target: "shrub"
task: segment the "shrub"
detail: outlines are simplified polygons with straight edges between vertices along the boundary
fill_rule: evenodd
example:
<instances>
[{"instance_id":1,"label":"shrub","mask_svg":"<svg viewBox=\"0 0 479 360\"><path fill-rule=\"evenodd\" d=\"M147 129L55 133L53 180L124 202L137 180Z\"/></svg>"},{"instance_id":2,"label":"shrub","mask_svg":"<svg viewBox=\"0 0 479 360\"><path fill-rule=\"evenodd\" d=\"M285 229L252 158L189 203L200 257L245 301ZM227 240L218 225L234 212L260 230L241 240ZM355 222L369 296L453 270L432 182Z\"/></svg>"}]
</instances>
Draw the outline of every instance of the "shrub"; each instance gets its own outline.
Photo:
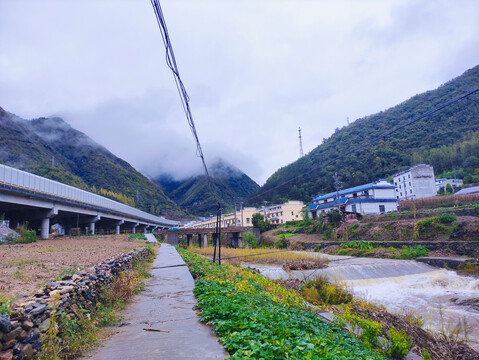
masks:
<instances>
[{"instance_id":1,"label":"shrub","mask_svg":"<svg viewBox=\"0 0 479 360\"><path fill-rule=\"evenodd\" d=\"M353 296L347 290L343 284L339 283L332 283L324 276L319 276L312 280L309 281L303 286L302 293L307 300L319 305L323 304L328 305L336 305L348 303L352 302Z\"/></svg>"},{"instance_id":2,"label":"shrub","mask_svg":"<svg viewBox=\"0 0 479 360\"><path fill-rule=\"evenodd\" d=\"M410 338L403 329L397 330L392 328L387 332L387 336L390 341L387 347L385 352L387 356L389 356L394 359L403 359L409 352L410 347L411 349L412 343Z\"/></svg>"},{"instance_id":3,"label":"shrub","mask_svg":"<svg viewBox=\"0 0 479 360\"><path fill-rule=\"evenodd\" d=\"M275 247L279 249L286 249L288 246L288 241L285 235L282 235L280 239L275 243Z\"/></svg>"},{"instance_id":4,"label":"shrub","mask_svg":"<svg viewBox=\"0 0 479 360\"><path fill-rule=\"evenodd\" d=\"M246 245L250 248L256 248L258 245L258 241L255 235L252 233L248 231L243 234L243 240Z\"/></svg>"},{"instance_id":5,"label":"shrub","mask_svg":"<svg viewBox=\"0 0 479 360\"><path fill-rule=\"evenodd\" d=\"M443 224L450 224L456 221L457 221L457 217L455 214L447 213L441 213L437 218L438 221Z\"/></svg>"}]
</instances>

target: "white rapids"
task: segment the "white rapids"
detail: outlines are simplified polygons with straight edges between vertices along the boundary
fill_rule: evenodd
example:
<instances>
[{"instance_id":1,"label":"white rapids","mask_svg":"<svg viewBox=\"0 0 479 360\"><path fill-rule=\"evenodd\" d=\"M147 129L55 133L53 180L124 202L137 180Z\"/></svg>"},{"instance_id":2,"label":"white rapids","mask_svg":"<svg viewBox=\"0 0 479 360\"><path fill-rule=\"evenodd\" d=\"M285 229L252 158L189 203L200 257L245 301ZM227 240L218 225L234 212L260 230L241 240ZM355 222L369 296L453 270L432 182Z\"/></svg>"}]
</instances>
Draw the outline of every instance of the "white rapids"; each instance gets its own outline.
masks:
<instances>
[{"instance_id":1,"label":"white rapids","mask_svg":"<svg viewBox=\"0 0 479 360\"><path fill-rule=\"evenodd\" d=\"M456 272L437 268L411 260L399 260L368 258L358 258L326 255L330 260L328 268L317 270L294 271L290 274L278 267L259 265L250 266L257 269L263 276L274 279L286 279L290 277L306 280L311 279L319 275L323 275L334 281L339 281L345 283L355 296L377 304L384 305L389 311L400 314L413 314L420 317L424 323L424 328L456 336L460 340L468 339L470 345L479 351L479 279L458 275Z\"/></svg>"}]
</instances>

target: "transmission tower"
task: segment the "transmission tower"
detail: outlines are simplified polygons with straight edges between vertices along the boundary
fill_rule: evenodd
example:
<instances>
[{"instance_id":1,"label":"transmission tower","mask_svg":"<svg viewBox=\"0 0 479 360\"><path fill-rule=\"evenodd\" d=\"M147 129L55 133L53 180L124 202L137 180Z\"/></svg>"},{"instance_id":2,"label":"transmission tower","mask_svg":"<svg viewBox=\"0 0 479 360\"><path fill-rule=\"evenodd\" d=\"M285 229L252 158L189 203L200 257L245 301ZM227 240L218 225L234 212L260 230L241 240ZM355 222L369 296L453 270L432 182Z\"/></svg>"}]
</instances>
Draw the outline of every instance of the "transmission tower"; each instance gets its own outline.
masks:
<instances>
[{"instance_id":1,"label":"transmission tower","mask_svg":"<svg viewBox=\"0 0 479 360\"><path fill-rule=\"evenodd\" d=\"M299 140L300 154L300 158L304 156L303 148L302 143L301 129L300 126L298 131L299 133Z\"/></svg>"}]
</instances>

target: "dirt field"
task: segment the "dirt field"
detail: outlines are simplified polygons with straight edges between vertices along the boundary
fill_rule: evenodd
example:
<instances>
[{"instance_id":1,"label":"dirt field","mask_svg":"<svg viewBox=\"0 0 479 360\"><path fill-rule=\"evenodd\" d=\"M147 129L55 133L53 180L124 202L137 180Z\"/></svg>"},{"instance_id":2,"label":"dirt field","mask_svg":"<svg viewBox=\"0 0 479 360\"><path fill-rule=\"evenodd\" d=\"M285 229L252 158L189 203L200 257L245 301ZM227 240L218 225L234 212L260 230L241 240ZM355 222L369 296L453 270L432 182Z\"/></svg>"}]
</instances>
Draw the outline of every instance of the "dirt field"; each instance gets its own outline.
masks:
<instances>
[{"instance_id":1,"label":"dirt field","mask_svg":"<svg viewBox=\"0 0 479 360\"><path fill-rule=\"evenodd\" d=\"M54 281L56 277L74 268L84 270L93 266L112 256L127 252L133 248L144 245L143 241L130 240L128 235L108 235L106 236L64 237L48 240L43 240L30 244L4 245L0 246L0 294L9 298L16 298L26 296L34 292L45 282Z\"/></svg>"}]
</instances>

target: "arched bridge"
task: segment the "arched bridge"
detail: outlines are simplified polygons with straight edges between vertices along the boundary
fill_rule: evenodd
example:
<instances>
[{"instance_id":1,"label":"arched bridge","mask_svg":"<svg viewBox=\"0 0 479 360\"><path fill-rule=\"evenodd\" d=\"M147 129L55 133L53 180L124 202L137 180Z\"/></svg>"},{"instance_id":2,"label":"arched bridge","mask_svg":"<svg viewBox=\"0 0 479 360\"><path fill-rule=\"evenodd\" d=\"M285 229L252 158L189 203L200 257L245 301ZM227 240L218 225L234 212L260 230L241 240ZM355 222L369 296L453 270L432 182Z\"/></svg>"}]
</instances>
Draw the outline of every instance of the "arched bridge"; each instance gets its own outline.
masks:
<instances>
[{"instance_id":1,"label":"arched bridge","mask_svg":"<svg viewBox=\"0 0 479 360\"><path fill-rule=\"evenodd\" d=\"M41 238L48 238L50 226L57 223L64 227L66 234L70 234L72 227L78 228L85 227L89 232L94 234L96 230L101 229L114 232L119 234L121 230L127 229L134 233L136 229L163 229L175 226L178 222L156 216L93 193L7 166L0 164L0 213L6 220L10 220L11 228L26 221L34 228L41 227Z\"/></svg>"}]
</instances>

